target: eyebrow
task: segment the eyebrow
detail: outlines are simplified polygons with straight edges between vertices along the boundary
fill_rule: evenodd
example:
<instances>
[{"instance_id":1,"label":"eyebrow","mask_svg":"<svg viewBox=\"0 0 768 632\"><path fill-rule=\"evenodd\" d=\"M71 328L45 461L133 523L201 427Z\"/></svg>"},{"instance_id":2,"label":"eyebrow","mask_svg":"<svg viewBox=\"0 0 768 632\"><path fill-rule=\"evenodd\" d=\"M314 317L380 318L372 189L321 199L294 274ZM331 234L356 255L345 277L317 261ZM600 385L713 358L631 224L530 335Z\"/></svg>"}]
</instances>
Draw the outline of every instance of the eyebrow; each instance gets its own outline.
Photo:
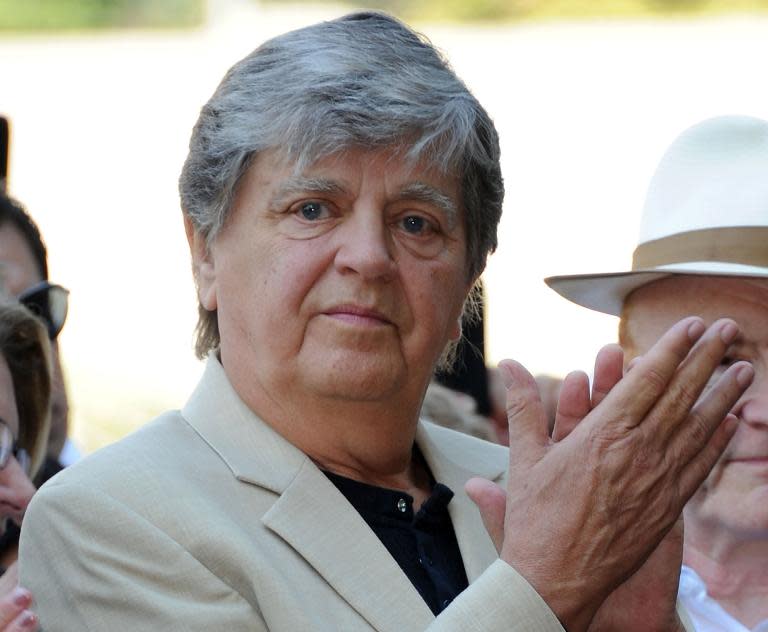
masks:
<instances>
[{"instance_id":1,"label":"eyebrow","mask_svg":"<svg viewBox=\"0 0 768 632\"><path fill-rule=\"evenodd\" d=\"M270 201L270 208L280 208L285 201L301 193L330 194L346 194L347 190L337 182L323 178L314 178L302 176L298 176L286 179L276 191ZM397 197L401 200L414 200L429 204L441 210L447 217L449 229L453 229L457 224L459 212L454 200L447 194L428 184L417 181L408 184L400 190Z\"/></svg>"},{"instance_id":2,"label":"eyebrow","mask_svg":"<svg viewBox=\"0 0 768 632\"><path fill-rule=\"evenodd\" d=\"M339 183L323 178L310 178L302 176L296 176L288 179L282 183L280 187L276 190L270 201L270 208L281 207L286 200L291 198L300 193L331 194L341 194L347 192Z\"/></svg>"},{"instance_id":3,"label":"eyebrow","mask_svg":"<svg viewBox=\"0 0 768 632\"><path fill-rule=\"evenodd\" d=\"M453 199L447 194L432 186L422 182L414 182L407 185L400 191L399 196L400 200L414 200L423 202L431 205L443 211L446 216L448 221L449 229L453 229L457 223L459 214L458 209Z\"/></svg>"}]
</instances>

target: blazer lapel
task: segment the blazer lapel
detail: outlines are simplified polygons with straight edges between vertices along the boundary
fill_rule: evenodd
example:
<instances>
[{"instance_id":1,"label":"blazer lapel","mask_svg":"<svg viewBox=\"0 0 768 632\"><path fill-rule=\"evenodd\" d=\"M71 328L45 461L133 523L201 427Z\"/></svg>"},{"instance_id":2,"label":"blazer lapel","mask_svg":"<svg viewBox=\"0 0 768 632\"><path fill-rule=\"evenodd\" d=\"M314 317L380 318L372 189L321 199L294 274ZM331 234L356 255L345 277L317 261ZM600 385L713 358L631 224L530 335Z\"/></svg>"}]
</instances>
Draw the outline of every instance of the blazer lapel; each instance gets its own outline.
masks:
<instances>
[{"instance_id":1,"label":"blazer lapel","mask_svg":"<svg viewBox=\"0 0 768 632\"><path fill-rule=\"evenodd\" d=\"M425 629L435 617L401 569L377 537L346 499L317 467L308 460L261 521L283 538L374 628L383 632L397 632ZM298 520L296 516L308 516L307 520Z\"/></svg>"},{"instance_id":2,"label":"blazer lapel","mask_svg":"<svg viewBox=\"0 0 768 632\"><path fill-rule=\"evenodd\" d=\"M377 630L384 632L416 631L425 629L434 618L432 612L378 538L344 497L308 457L255 415L236 394L218 360L212 355L208 360L203 377L181 413L190 425L220 456L237 480L273 491L278 497L270 510L260 518L265 526L275 532L299 553L341 597Z\"/></svg>"},{"instance_id":3,"label":"blazer lapel","mask_svg":"<svg viewBox=\"0 0 768 632\"><path fill-rule=\"evenodd\" d=\"M484 526L478 509L465 493L464 485L469 478L480 477L499 482L507 469L508 451L501 447L471 437L467 437L422 421L417 430L417 442L436 481L447 485L455 494L448 506L468 580L471 584L498 558L498 554Z\"/></svg>"}]
</instances>

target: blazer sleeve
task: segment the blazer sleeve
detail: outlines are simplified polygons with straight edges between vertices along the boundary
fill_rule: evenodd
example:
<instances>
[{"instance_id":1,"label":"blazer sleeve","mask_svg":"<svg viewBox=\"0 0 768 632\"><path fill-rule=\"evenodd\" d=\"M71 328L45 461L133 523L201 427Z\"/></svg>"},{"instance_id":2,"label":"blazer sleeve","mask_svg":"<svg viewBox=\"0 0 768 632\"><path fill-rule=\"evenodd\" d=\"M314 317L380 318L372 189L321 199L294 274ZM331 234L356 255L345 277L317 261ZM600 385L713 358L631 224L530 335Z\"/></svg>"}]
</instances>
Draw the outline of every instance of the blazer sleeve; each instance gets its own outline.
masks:
<instances>
[{"instance_id":1,"label":"blazer sleeve","mask_svg":"<svg viewBox=\"0 0 768 632\"><path fill-rule=\"evenodd\" d=\"M260 613L242 596L160 529L128 507L105 493L83 485L54 484L53 488L45 486L34 496L24 520L20 544L20 582L32 591L42 630L46 632L135 632L139 630L162 630L172 632L223 630L238 632L267 630Z\"/></svg>"},{"instance_id":2,"label":"blazer sleeve","mask_svg":"<svg viewBox=\"0 0 768 632\"><path fill-rule=\"evenodd\" d=\"M497 560L435 620L427 632L493 632L497 631L522 632L565 632L563 627L544 601L515 569L501 560ZM685 607L678 598L676 610L685 632L697 632Z\"/></svg>"},{"instance_id":3,"label":"blazer sleeve","mask_svg":"<svg viewBox=\"0 0 768 632\"><path fill-rule=\"evenodd\" d=\"M564 632L563 627L544 601L525 579L508 564L499 558L483 574L464 591L440 614L428 628L428 632Z\"/></svg>"}]
</instances>

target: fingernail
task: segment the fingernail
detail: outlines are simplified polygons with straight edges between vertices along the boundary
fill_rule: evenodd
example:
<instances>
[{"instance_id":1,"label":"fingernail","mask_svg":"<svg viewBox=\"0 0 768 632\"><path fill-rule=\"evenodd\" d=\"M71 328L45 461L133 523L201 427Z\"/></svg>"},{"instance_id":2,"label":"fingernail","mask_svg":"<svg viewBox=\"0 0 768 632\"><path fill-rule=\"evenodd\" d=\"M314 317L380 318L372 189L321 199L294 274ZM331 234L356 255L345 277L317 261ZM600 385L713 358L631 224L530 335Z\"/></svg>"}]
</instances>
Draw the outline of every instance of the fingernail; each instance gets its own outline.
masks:
<instances>
[{"instance_id":1,"label":"fingernail","mask_svg":"<svg viewBox=\"0 0 768 632\"><path fill-rule=\"evenodd\" d=\"M506 389L508 389L514 385L514 379L512 375L510 367L505 363L500 364L502 380Z\"/></svg>"},{"instance_id":2,"label":"fingernail","mask_svg":"<svg viewBox=\"0 0 768 632\"><path fill-rule=\"evenodd\" d=\"M31 593L25 589L18 586L14 591L12 597L14 604L22 608L26 608L31 604L32 598Z\"/></svg>"},{"instance_id":3,"label":"fingernail","mask_svg":"<svg viewBox=\"0 0 768 632\"><path fill-rule=\"evenodd\" d=\"M738 385L742 387L747 387L753 381L754 375L754 370L751 364L744 364L744 366L740 367L736 375L736 380Z\"/></svg>"},{"instance_id":4,"label":"fingernail","mask_svg":"<svg viewBox=\"0 0 768 632\"><path fill-rule=\"evenodd\" d=\"M24 613L20 622L21 627L26 628L31 628L37 625L37 617L32 611L28 611Z\"/></svg>"},{"instance_id":5,"label":"fingernail","mask_svg":"<svg viewBox=\"0 0 768 632\"><path fill-rule=\"evenodd\" d=\"M720 332L720 336L722 341L726 344L730 344L735 338L738 332L738 328L733 322L727 322L722 328Z\"/></svg>"},{"instance_id":6,"label":"fingernail","mask_svg":"<svg viewBox=\"0 0 768 632\"><path fill-rule=\"evenodd\" d=\"M732 413L728 413L725 418L723 424L724 422L726 432L729 434L735 433L739 422L738 418Z\"/></svg>"},{"instance_id":7,"label":"fingernail","mask_svg":"<svg viewBox=\"0 0 768 632\"><path fill-rule=\"evenodd\" d=\"M694 342L700 338L703 334L706 328L704 324L701 320L696 320L688 327L687 331L690 342Z\"/></svg>"}]
</instances>

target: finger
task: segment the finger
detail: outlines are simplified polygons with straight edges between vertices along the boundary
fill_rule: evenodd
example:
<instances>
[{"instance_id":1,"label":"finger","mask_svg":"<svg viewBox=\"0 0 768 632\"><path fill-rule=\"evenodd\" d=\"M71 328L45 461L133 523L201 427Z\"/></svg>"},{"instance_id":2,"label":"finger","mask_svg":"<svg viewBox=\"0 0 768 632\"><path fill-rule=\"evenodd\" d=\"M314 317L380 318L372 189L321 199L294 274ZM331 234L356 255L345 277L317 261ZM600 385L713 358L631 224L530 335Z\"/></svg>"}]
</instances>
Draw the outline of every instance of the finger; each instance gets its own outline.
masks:
<instances>
[{"instance_id":1,"label":"finger","mask_svg":"<svg viewBox=\"0 0 768 632\"><path fill-rule=\"evenodd\" d=\"M38 627L38 622L37 615L30 610L24 610L19 616L15 618L11 624L2 629L2 632L35 632Z\"/></svg>"},{"instance_id":2,"label":"finger","mask_svg":"<svg viewBox=\"0 0 768 632\"><path fill-rule=\"evenodd\" d=\"M590 411L589 380L587 374L581 371L575 371L568 374L563 381L559 396L552 435L553 441L559 441L567 437L576 426Z\"/></svg>"},{"instance_id":3,"label":"finger","mask_svg":"<svg viewBox=\"0 0 768 632\"><path fill-rule=\"evenodd\" d=\"M693 420L703 427L698 429L688 422L691 410L710 380L714 371L720 364L725 352L738 334L738 327L731 319L721 319L713 324L700 339L683 362L664 393L659 399L653 409L653 414L648 416L649 429L663 441L670 441L682 425L694 430L693 438L700 439L690 446L696 451L704 445L705 441L719 424L735 401L728 405L722 410L711 415L695 415ZM735 393L742 393L735 380L736 373L729 373L733 379L719 380L711 389L715 398L708 401L727 401ZM709 408L698 409L703 412L713 410Z\"/></svg>"},{"instance_id":4,"label":"finger","mask_svg":"<svg viewBox=\"0 0 768 632\"><path fill-rule=\"evenodd\" d=\"M694 491L709 472L727 445L729 439L728 430L735 429L739 422L723 420L744 391L748 388L754 378L754 370L748 362L737 362L724 373L712 388L708 390L690 413L688 423L680 428L674 439L673 447L680 455L681 460L685 462L691 461L689 478L684 481L689 485L693 485L690 494Z\"/></svg>"},{"instance_id":5,"label":"finger","mask_svg":"<svg viewBox=\"0 0 768 632\"><path fill-rule=\"evenodd\" d=\"M27 590L19 586L0 598L0 629L10 624L32 604L32 594Z\"/></svg>"},{"instance_id":6,"label":"finger","mask_svg":"<svg viewBox=\"0 0 768 632\"><path fill-rule=\"evenodd\" d=\"M479 510L485 527L498 552L501 553L504 537L504 526L506 507L506 492L496 484L485 479L472 478L465 485L465 490L470 499L476 504Z\"/></svg>"},{"instance_id":7,"label":"finger","mask_svg":"<svg viewBox=\"0 0 768 632\"><path fill-rule=\"evenodd\" d=\"M704 481L725 449L738 428L739 419L730 412L715 430L707 443L680 474L678 478L678 487L680 495L679 501L684 504L689 500Z\"/></svg>"},{"instance_id":8,"label":"finger","mask_svg":"<svg viewBox=\"0 0 768 632\"><path fill-rule=\"evenodd\" d=\"M597 406L620 380L623 376L623 371L624 353L621 347L617 344L610 344L603 347L597 355L595 362L591 404L592 407Z\"/></svg>"},{"instance_id":9,"label":"finger","mask_svg":"<svg viewBox=\"0 0 768 632\"><path fill-rule=\"evenodd\" d=\"M506 410L509 428L510 462L514 453L516 466L538 456L539 451L535 448L545 446L549 439L546 416L535 379L521 364L512 360L504 360L499 364L500 371L506 390Z\"/></svg>"},{"instance_id":10,"label":"finger","mask_svg":"<svg viewBox=\"0 0 768 632\"><path fill-rule=\"evenodd\" d=\"M645 420L647 414L662 396L679 367L685 359L696 341L701 337L705 330L703 321L697 317L689 317L673 325L662 337L638 362L610 392L595 410L605 409L610 411L608 419L600 415L594 415L594 423L605 423L620 424L626 428L633 428Z\"/></svg>"},{"instance_id":11,"label":"finger","mask_svg":"<svg viewBox=\"0 0 768 632\"><path fill-rule=\"evenodd\" d=\"M38 630L39 624L38 617L31 611L25 610L15 618L11 624L2 629L2 632L34 632Z\"/></svg>"}]
</instances>

